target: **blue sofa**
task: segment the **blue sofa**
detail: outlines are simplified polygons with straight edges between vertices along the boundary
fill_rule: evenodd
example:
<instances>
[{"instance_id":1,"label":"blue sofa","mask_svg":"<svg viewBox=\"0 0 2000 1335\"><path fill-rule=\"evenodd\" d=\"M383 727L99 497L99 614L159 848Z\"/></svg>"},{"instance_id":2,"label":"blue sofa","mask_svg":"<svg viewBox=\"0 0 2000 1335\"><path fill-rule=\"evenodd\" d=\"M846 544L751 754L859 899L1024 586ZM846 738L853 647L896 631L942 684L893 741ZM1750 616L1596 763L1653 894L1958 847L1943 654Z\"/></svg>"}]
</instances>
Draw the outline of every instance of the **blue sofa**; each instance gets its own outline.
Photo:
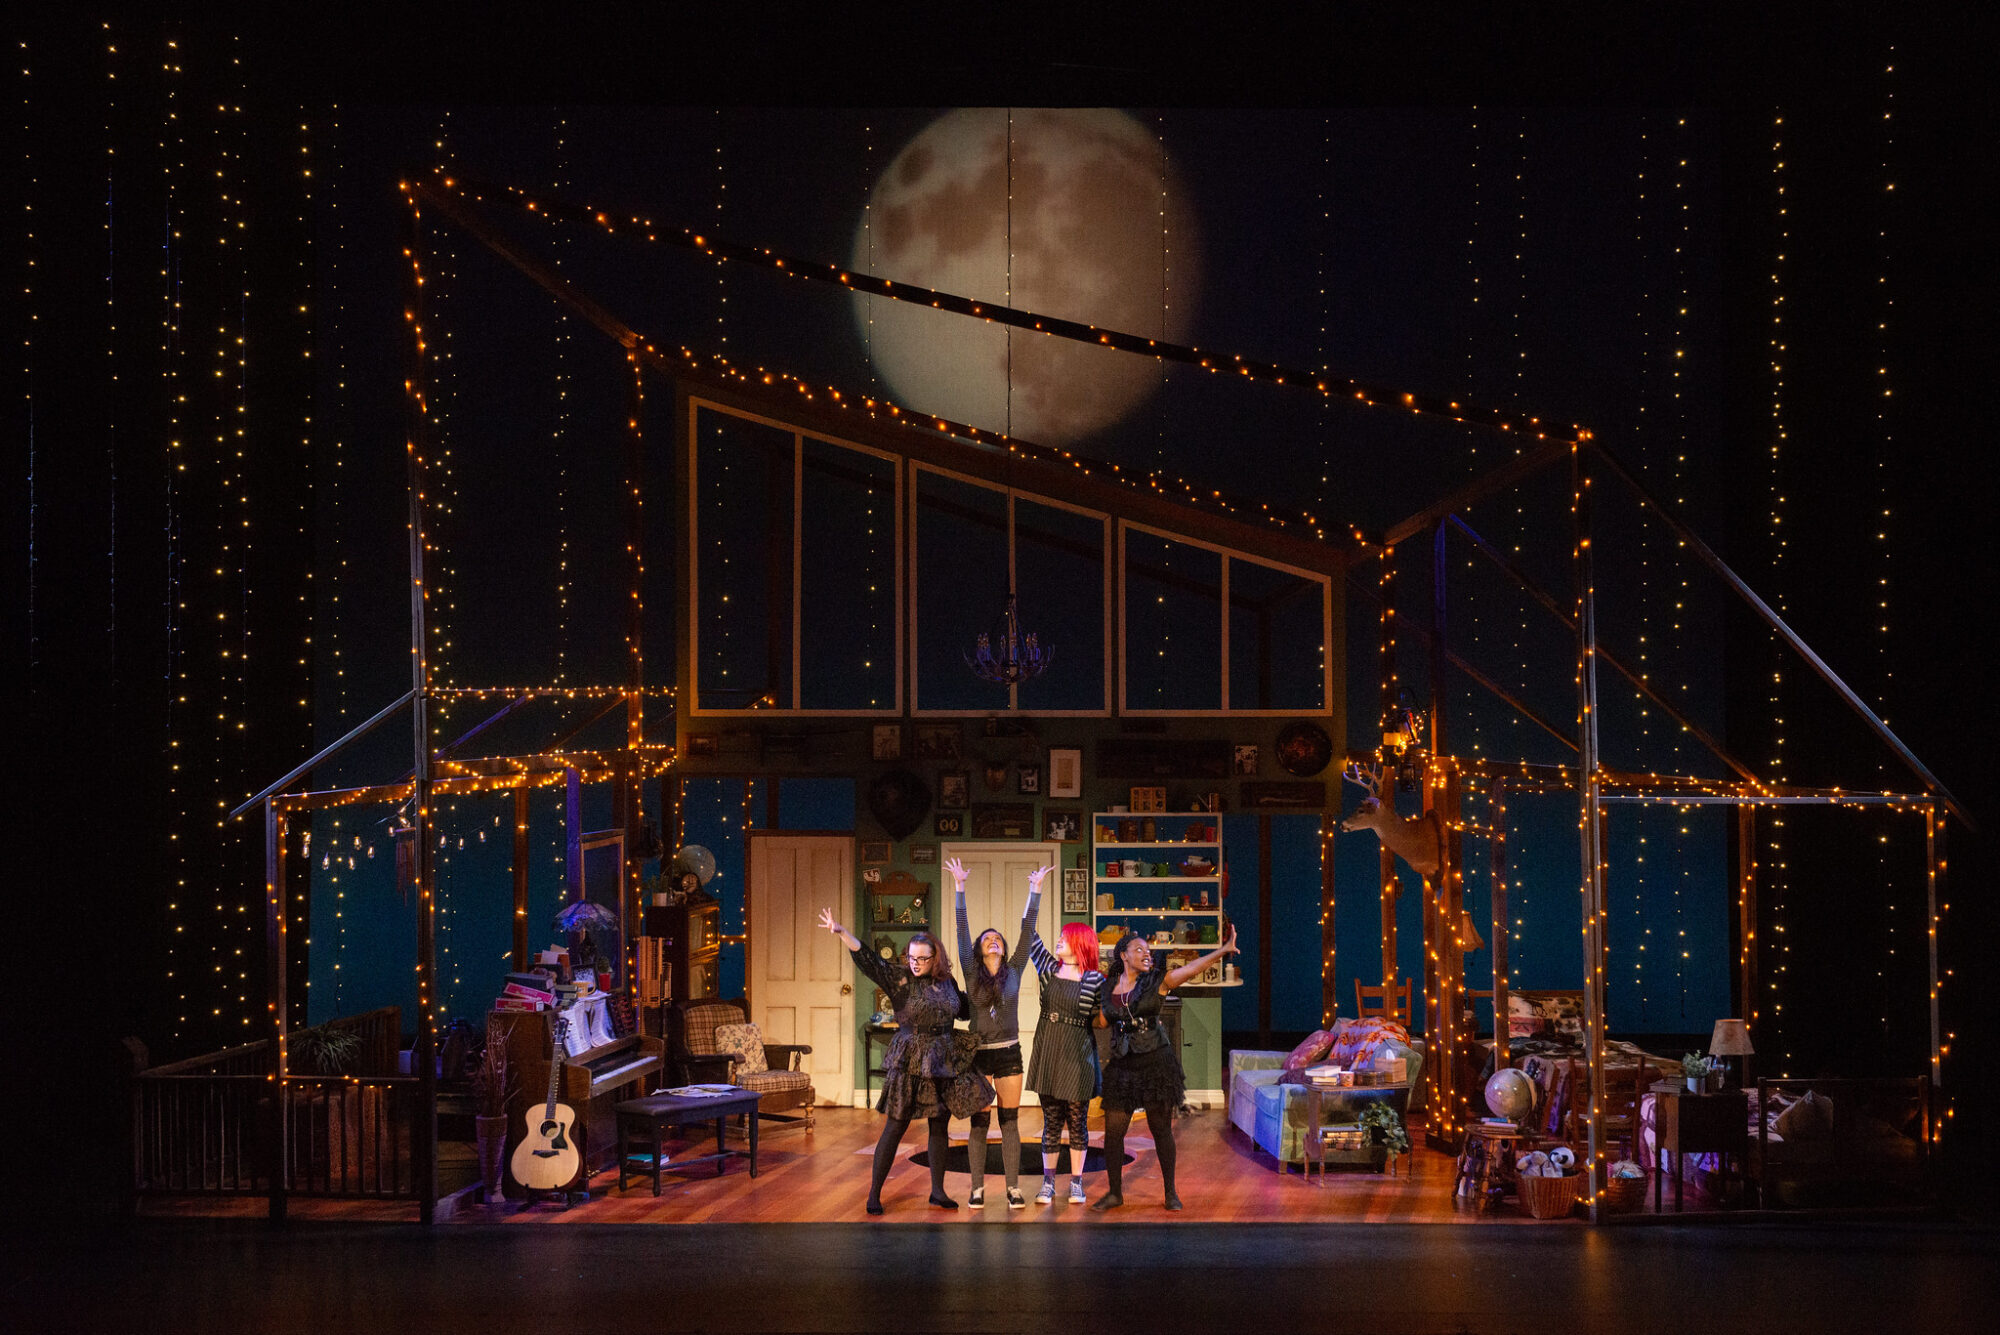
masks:
<instances>
[{"instance_id":1,"label":"blue sofa","mask_svg":"<svg viewBox=\"0 0 2000 1335\"><path fill-rule=\"evenodd\" d=\"M1277 1161L1281 1172L1289 1165L1303 1163L1306 1116L1303 1086L1279 1083L1288 1051L1234 1050L1229 1054L1228 1113L1231 1123ZM1356 1128L1361 1107L1372 1102L1389 1102L1403 1117L1420 1104L1420 1072L1424 1054L1421 1043L1395 1044L1392 1048L1408 1061L1408 1084L1395 1087L1359 1087L1322 1093L1322 1127L1329 1129ZM1386 1157L1377 1146L1353 1151L1328 1151L1324 1160L1329 1165L1355 1164L1380 1168Z\"/></svg>"}]
</instances>

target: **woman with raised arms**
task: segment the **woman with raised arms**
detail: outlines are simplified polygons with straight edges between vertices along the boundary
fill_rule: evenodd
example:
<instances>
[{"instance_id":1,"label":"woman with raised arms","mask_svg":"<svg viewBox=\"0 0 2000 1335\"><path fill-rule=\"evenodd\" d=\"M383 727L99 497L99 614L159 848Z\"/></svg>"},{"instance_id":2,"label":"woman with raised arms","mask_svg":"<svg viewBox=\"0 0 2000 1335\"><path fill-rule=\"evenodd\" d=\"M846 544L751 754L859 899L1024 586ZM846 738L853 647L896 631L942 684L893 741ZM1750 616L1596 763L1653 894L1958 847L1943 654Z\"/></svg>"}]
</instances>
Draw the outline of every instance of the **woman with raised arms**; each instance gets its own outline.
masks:
<instances>
[{"instance_id":1,"label":"woman with raised arms","mask_svg":"<svg viewBox=\"0 0 2000 1335\"><path fill-rule=\"evenodd\" d=\"M1172 1119L1186 1092L1181 1062L1160 1020L1164 997L1237 949L1233 925L1220 947L1181 968L1167 970L1164 955L1156 957L1143 937L1129 932L1121 938L1110 962L1109 978L1099 1022L1113 1030L1111 1052L1103 1074L1102 1104L1105 1114L1104 1154L1109 1190L1090 1207L1098 1212L1122 1206L1123 1142L1134 1112L1143 1106L1162 1175L1165 1208L1174 1212L1183 1208L1175 1190L1176 1151Z\"/></svg>"},{"instance_id":2,"label":"woman with raised arms","mask_svg":"<svg viewBox=\"0 0 2000 1335\"><path fill-rule=\"evenodd\" d=\"M953 879L959 945L965 969L970 1028L976 1041L973 1069L993 1082L998 1108L1007 1201L1010 1210L1026 1207L1018 1187L1019 1136L1018 1117L1025 1075L1019 1035L1018 1006L1021 977L1030 955L1030 939L1038 909L1040 888L1051 868L1041 868L1030 874L1028 895L1016 945L1010 953L1005 937L995 927L984 930L975 942L969 928L965 890L967 871L957 857L947 860L944 867ZM970 1181L969 1204L976 1209L985 1204L983 1181L988 1142L989 1112L983 1109L972 1115L968 1151Z\"/></svg>"},{"instance_id":3,"label":"woman with raised arms","mask_svg":"<svg viewBox=\"0 0 2000 1335\"><path fill-rule=\"evenodd\" d=\"M949 963L935 938L921 931L910 936L902 966L878 957L833 917L830 908L821 912L819 924L840 938L850 951L858 969L888 995L899 1028L884 1057L884 1086L878 1107L888 1117L874 1152L867 1213L882 1215L881 1189L910 1121L921 1118L927 1121L931 1184L929 1203L941 1209L958 1209L957 1202L944 1195L944 1177L950 1116L970 1117L991 1102L992 1090L986 1079L972 1069L972 1055L953 1038L954 1021L966 1015L965 999L949 973Z\"/></svg>"},{"instance_id":4,"label":"woman with raised arms","mask_svg":"<svg viewBox=\"0 0 2000 1335\"><path fill-rule=\"evenodd\" d=\"M1029 956L1040 978L1041 1002L1033 1055L1026 1077L1027 1087L1038 1095L1043 1113L1042 1147L1043 1181L1036 1203L1046 1205L1054 1201L1056 1155L1067 1130L1073 1158L1069 1197L1071 1204L1083 1203L1088 1108L1098 1091L1100 1072L1092 1025L1098 1013L1105 977L1098 970L1098 941L1088 923L1074 922L1065 925L1052 952L1031 928ZM1050 869L1044 867L1036 876L1045 876Z\"/></svg>"}]
</instances>

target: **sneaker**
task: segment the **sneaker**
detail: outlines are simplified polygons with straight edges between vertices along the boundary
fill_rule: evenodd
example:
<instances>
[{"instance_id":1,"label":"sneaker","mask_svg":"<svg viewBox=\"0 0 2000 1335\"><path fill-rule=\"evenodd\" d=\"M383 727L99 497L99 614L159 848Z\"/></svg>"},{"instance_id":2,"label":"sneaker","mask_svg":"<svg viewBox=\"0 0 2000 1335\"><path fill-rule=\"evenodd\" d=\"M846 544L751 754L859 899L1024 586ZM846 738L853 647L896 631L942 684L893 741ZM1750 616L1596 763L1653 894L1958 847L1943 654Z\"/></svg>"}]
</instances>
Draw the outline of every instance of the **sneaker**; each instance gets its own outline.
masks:
<instances>
[{"instance_id":1,"label":"sneaker","mask_svg":"<svg viewBox=\"0 0 2000 1335\"><path fill-rule=\"evenodd\" d=\"M1055 1195L1055 1187L1053 1181L1045 1179L1036 1197L1036 1203L1040 1205L1052 1205Z\"/></svg>"},{"instance_id":2,"label":"sneaker","mask_svg":"<svg viewBox=\"0 0 2000 1335\"><path fill-rule=\"evenodd\" d=\"M983 1208L985 1196L983 1187L970 1189L968 1203L971 1208Z\"/></svg>"},{"instance_id":3,"label":"sneaker","mask_svg":"<svg viewBox=\"0 0 2000 1335\"><path fill-rule=\"evenodd\" d=\"M1017 1188L1007 1188L1006 1193L1007 1203L1009 1210L1019 1210L1025 1208L1026 1202Z\"/></svg>"},{"instance_id":4,"label":"sneaker","mask_svg":"<svg viewBox=\"0 0 2000 1335\"><path fill-rule=\"evenodd\" d=\"M1069 1203L1079 1205L1085 1203L1085 1196L1084 1185L1079 1177L1071 1180L1069 1192Z\"/></svg>"}]
</instances>

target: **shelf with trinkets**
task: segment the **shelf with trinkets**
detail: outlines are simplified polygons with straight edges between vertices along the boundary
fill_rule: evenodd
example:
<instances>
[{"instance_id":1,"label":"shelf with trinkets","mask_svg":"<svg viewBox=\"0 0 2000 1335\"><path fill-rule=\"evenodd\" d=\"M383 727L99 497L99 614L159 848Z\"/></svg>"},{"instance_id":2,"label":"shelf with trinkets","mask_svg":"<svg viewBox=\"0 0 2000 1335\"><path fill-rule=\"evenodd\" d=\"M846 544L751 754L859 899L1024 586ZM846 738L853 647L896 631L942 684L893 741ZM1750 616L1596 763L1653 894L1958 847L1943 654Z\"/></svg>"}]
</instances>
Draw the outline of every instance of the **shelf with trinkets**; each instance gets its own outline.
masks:
<instances>
[{"instance_id":1,"label":"shelf with trinkets","mask_svg":"<svg viewBox=\"0 0 2000 1335\"><path fill-rule=\"evenodd\" d=\"M1102 936L1107 925L1144 934L1156 950L1165 950L1174 964L1214 949L1226 929L1226 915L1219 899L1223 851L1220 814L1209 810L1182 812L1099 812L1092 815L1092 924ZM1204 992L1243 985L1220 962L1181 990ZM1203 924L1192 940L1165 926L1169 920ZM1146 919L1161 920L1149 931Z\"/></svg>"},{"instance_id":2,"label":"shelf with trinkets","mask_svg":"<svg viewBox=\"0 0 2000 1335\"><path fill-rule=\"evenodd\" d=\"M881 881L870 881L867 886L869 903L866 921L862 925L872 931L908 931L931 930L926 908L933 888L905 871L898 870Z\"/></svg>"}]
</instances>

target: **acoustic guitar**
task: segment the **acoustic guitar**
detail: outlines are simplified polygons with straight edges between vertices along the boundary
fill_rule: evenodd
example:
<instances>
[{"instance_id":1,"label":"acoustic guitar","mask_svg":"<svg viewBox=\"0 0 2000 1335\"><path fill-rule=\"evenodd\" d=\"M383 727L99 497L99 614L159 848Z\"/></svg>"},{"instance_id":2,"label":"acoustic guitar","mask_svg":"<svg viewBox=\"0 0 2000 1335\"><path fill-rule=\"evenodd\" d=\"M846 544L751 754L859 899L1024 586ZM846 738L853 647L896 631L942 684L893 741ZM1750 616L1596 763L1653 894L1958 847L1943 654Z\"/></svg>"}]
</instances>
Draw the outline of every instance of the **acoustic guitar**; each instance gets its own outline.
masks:
<instances>
[{"instance_id":1,"label":"acoustic guitar","mask_svg":"<svg viewBox=\"0 0 2000 1335\"><path fill-rule=\"evenodd\" d=\"M565 1052L566 1020L559 1016L554 1018L550 1082L546 1102L529 1106L524 1113L524 1136L510 1159L512 1173L521 1186L533 1191L554 1191L569 1188L578 1177L582 1162L574 1137L575 1112L559 1100Z\"/></svg>"}]
</instances>

